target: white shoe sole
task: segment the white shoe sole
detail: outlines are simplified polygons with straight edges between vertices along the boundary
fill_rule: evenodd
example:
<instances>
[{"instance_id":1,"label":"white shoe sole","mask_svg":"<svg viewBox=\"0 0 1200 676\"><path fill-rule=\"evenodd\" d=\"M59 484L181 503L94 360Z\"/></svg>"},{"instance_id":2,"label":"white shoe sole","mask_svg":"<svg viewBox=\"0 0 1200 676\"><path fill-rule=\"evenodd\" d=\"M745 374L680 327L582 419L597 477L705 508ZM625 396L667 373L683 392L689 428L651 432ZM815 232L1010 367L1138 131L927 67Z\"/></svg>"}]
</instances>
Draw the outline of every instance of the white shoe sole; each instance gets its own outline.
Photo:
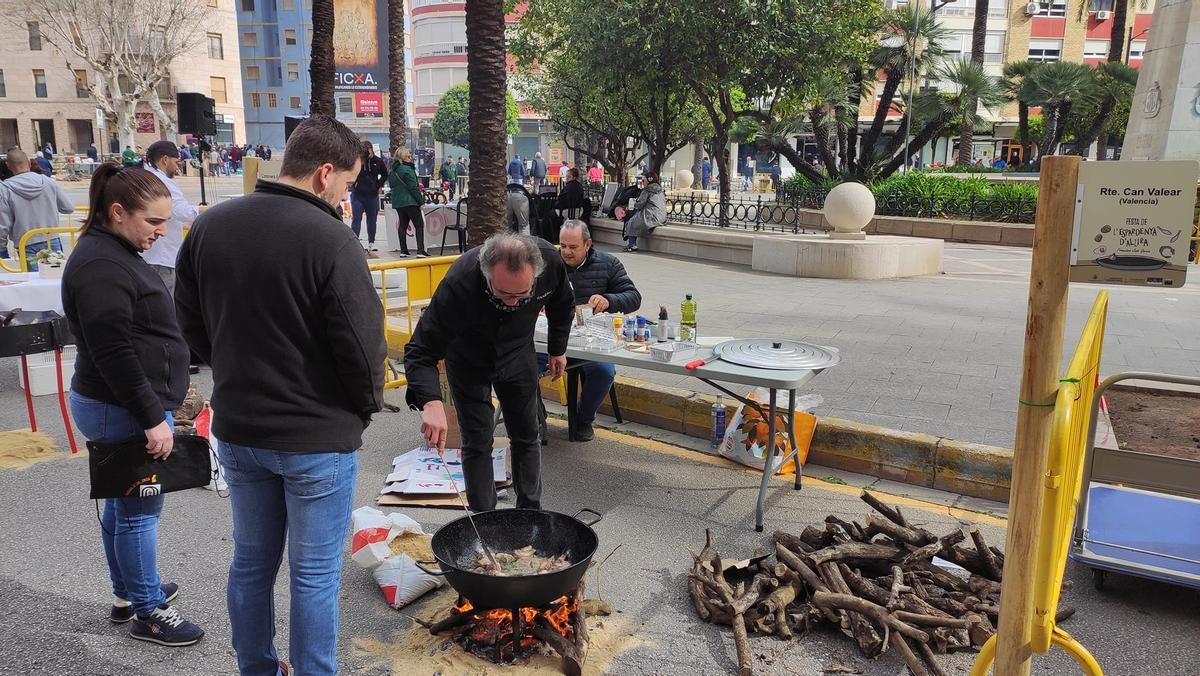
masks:
<instances>
[{"instance_id":1,"label":"white shoe sole","mask_svg":"<svg viewBox=\"0 0 1200 676\"><path fill-rule=\"evenodd\" d=\"M133 620L135 618L132 614L127 619L119 620L113 619L110 613L110 622L115 625L125 624ZM170 603L178 597L179 593L179 589L177 587L176 591L165 599L165 603Z\"/></svg>"},{"instance_id":2,"label":"white shoe sole","mask_svg":"<svg viewBox=\"0 0 1200 676\"><path fill-rule=\"evenodd\" d=\"M136 635L131 632L129 635L131 639L153 643L167 647L185 647L193 645L199 642L204 637L202 636L189 641L175 642L170 642L155 638Z\"/></svg>"}]
</instances>

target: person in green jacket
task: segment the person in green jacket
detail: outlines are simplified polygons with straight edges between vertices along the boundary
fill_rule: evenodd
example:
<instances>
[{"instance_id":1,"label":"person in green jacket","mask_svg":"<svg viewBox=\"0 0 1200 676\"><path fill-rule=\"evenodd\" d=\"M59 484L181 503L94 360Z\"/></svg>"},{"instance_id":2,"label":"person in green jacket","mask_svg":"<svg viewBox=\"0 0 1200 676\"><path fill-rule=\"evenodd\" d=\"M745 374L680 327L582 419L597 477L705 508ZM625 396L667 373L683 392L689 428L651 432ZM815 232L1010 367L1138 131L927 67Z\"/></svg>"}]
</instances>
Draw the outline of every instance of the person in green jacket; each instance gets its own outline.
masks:
<instances>
[{"instance_id":1,"label":"person in green jacket","mask_svg":"<svg viewBox=\"0 0 1200 676\"><path fill-rule=\"evenodd\" d=\"M411 149L401 146L393 155L394 159L388 174L388 180L392 206L397 210L399 236L401 247L401 258L407 258L410 254L408 247L407 232L410 222L414 233L417 245L417 257L427 257L431 255L425 250L424 237L424 225L421 207L425 202L424 196L418 184Z\"/></svg>"},{"instance_id":2,"label":"person in green jacket","mask_svg":"<svg viewBox=\"0 0 1200 676\"><path fill-rule=\"evenodd\" d=\"M134 166L138 164L138 155L128 144L122 153L122 162L124 166Z\"/></svg>"},{"instance_id":3,"label":"person in green jacket","mask_svg":"<svg viewBox=\"0 0 1200 676\"><path fill-rule=\"evenodd\" d=\"M453 201L455 192L457 180L457 171L452 159L448 156L440 169L439 176L442 180L448 184L448 198Z\"/></svg>"}]
</instances>

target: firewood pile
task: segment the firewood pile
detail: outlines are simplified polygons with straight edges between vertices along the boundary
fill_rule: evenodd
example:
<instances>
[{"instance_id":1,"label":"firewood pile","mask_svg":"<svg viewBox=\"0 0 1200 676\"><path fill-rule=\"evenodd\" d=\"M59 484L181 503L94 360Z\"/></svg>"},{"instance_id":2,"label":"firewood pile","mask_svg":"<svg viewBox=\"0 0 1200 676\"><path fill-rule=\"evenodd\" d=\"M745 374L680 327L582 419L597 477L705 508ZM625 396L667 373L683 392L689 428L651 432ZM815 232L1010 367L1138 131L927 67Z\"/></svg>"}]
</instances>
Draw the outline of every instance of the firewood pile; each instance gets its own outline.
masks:
<instances>
[{"instance_id":1,"label":"firewood pile","mask_svg":"<svg viewBox=\"0 0 1200 676\"><path fill-rule=\"evenodd\" d=\"M824 622L855 640L863 656L874 658L893 648L916 676L945 674L935 655L978 649L996 631L1004 554L987 544L978 529L958 530L939 537L908 522L898 507L888 506L866 491L860 497L875 510L867 515L866 525L829 516L822 527L807 526L799 536L778 530L772 536L774 552L760 548L750 559L734 563L717 552L709 530L703 550L696 555L689 577L689 595L702 621L732 626L740 676L752 674L752 656L748 638L750 634L772 635L789 640ZM969 573L963 576L932 563L935 556L964 568ZM1060 612L1062 620L1073 611Z\"/></svg>"}]
</instances>

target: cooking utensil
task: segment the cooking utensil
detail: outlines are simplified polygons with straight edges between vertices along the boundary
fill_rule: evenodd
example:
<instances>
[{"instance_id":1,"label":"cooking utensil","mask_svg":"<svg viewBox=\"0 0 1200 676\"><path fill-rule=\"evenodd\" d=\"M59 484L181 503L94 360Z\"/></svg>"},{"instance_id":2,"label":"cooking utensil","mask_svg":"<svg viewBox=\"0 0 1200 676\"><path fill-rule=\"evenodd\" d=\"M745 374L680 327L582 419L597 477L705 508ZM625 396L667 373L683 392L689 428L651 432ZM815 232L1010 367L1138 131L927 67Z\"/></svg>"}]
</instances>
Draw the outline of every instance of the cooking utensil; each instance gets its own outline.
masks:
<instances>
[{"instance_id":1,"label":"cooking utensil","mask_svg":"<svg viewBox=\"0 0 1200 676\"><path fill-rule=\"evenodd\" d=\"M713 356L706 360L693 361L685 366L690 370L719 359L734 364L756 368L786 370L814 370L828 368L840 363L840 354L837 349L799 341L781 340L748 339L722 342L713 348Z\"/></svg>"},{"instance_id":2,"label":"cooking utensil","mask_svg":"<svg viewBox=\"0 0 1200 676\"><path fill-rule=\"evenodd\" d=\"M591 527L603 517L592 509L582 509L573 516L544 510L522 509L506 509L482 512L474 516L479 528L499 551L513 551L531 545L538 556L564 556L570 565L563 570L540 575L496 576L475 572L478 556L477 536L466 518L460 518L445 525L432 536L431 547L440 570L424 567L435 561L417 562L422 570L433 575L444 575L448 583L477 609L512 609L544 606L575 591L598 547L598 538ZM586 523L577 518L585 513L596 517Z\"/></svg>"},{"instance_id":3,"label":"cooking utensil","mask_svg":"<svg viewBox=\"0 0 1200 676\"><path fill-rule=\"evenodd\" d=\"M483 539L474 521L471 510L462 495L452 474L441 453L438 454L442 465L447 475L451 482L453 489L469 519L481 546L490 563L498 570L501 569L492 552Z\"/></svg>"},{"instance_id":4,"label":"cooking utensil","mask_svg":"<svg viewBox=\"0 0 1200 676\"><path fill-rule=\"evenodd\" d=\"M1144 256L1126 255L1113 254L1105 258L1099 258L1095 260L1096 264L1105 268L1120 271L1142 272L1160 269L1168 265L1167 261Z\"/></svg>"}]
</instances>

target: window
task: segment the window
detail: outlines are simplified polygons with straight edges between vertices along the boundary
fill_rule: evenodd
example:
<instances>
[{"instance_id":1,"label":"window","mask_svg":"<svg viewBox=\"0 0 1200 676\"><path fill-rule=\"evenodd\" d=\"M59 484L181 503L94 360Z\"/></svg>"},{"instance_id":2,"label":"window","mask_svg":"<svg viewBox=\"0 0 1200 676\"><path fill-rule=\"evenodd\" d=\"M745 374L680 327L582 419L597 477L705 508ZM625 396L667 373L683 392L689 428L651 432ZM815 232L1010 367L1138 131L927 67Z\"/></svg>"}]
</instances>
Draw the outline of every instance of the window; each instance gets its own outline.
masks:
<instances>
[{"instance_id":1,"label":"window","mask_svg":"<svg viewBox=\"0 0 1200 676\"><path fill-rule=\"evenodd\" d=\"M1085 41L1083 55L1084 58L1106 58L1107 56L1110 44L1108 40L1092 40L1090 39Z\"/></svg>"},{"instance_id":2,"label":"window","mask_svg":"<svg viewBox=\"0 0 1200 676\"><path fill-rule=\"evenodd\" d=\"M297 96L293 96L289 98L289 106L291 109L298 110L301 108L301 97Z\"/></svg>"},{"instance_id":3,"label":"window","mask_svg":"<svg viewBox=\"0 0 1200 676\"><path fill-rule=\"evenodd\" d=\"M82 69L75 69L74 71L76 87L76 94L77 98L88 98L90 94L88 87L87 71Z\"/></svg>"},{"instance_id":4,"label":"window","mask_svg":"<svg viewBox=\"0 0 1200 676\"><path fill-rule=\"evenodd\" d=\"M339 112L344 113L353 113L352 97L344 96L338 98Z\"/></svg>"},{"instance_id":5,"label":"window","mask_svg":"<svg viewBox=\"0 0 1200 676\"><path fill-rule=\"evenodd\" d=\"M466 68L429 68L417 72L415 89L416 97L415 104L419 106L434 106L445 92L452 86L466 81Z\"/></svg>"},{"instance_id":6,"label":"window","mask_svg":"<svg viewBox=\"0 0 1200 676\"><path fill-rule=\"evenodd\" d=\"M1032 61L1043 62L1055 62L1060 60L1061 56L1062 44L1062 40L1031 40L1029 44L1028 58Z\"/></svg>"},{"instance_id":7,"label":"window","mask_svg":"<svg viewBox=\"0 0 1200 676\"><path fill-rule=\"evenodd\" d=\"M251 31L243 33L242 38L243 47L251 48L258 48L258 33Z\"/></svg>"},{"instance_id":8,"label":"window","mask_svg":"<svg viewBox=\"0 0 1200 676\"><path fill-rule=\"evenodd\" d=\"M1038 16L1064 17L1066 13L1067 0L1037 0L1039 5Z\"/></svg>"},{"instance_id":9,"label":"window","mask_svg":"<svg viewBox=\"0 0 1200 676\"><path fill-rule=\"evenodd\" d=\"M223 60L223 38L221 34L217 33L207 33L208 47L208 54L210 59Z\"/></svg>"},{"instance_id":10,"label":"window","mask_svg":"<svg viewBox=\"0 0 1200 676\"><path fill-rule=\"evenodd\" d=\"M226 81L224 77L210 77L210 85L211 97L217 103L227 103L226 85Z\"/></svg>"},{"instance_id":11,"label":"window","mask_svg":"<svg viewBox=\"0 0 1200 676\"><path fill-rule=\"evenodd\" d=\"M418 57L435 55L466 54L466 32L465 22L460 18L447 18L445 19L426 19L416 22L413 27L413 56Z\"/></svg>"},{"instance_id":12,"label":"window","mask_svg":"<svg viewBox=\"0 0 1200 676\"><path fill-rule=\"evenodd\" d=\"M152 26L149 31L149 44L154 48L160 50L164 47L166 39L166 31L165 27L159 26Z\"/></svg>"},{"instance_id":13,"label":"window","mask_svg":"<svg viewBox=\"0 0 1200 676\"><path fill-rule=\"evenodd\" d=\"M1130 59L1143 59L1146 46L1145 40L1136 40L1131 42L1130 41L1128 57Z\"/></svg>"},{"instance_id":14,"label":"window","mask_svg":"<svg viewBox=\"0 0 1200 676\"><path fill-rule=\"evenodd\" d=\"M298 63L287 63L287 77L288 81L297 81L300 76L300 68Z\"/></svg>"},{"instance_id":15,"label":"window","mask_svg":"<svg viewBox=\"0 0 1200 676\"><path fill-rule=\"evenodd\" d=\"M174 98L174 93L169 73L158 83L157 88L160 99L173 100Z\"/></svg>"},{"instance_id":16,"label":"window","mask_svg":"<svg viewBox=\"0 0 1200 676\"><path fill-rule=\"evenodd\" d=\"M1114 8L1114 0L1089 0L1088 9L1090 12L1103 11L1112 11Z\"/></svg>"},{"instance_id":17,"label":"window","mask_svg":"<svg viewBox=\"0 0 1200 676\"><path fill-rule=\"evenodd\" d=\"M255 0L241 0L241 10L244 12L255 12Z\"/></svg>"},{"instance_id":18,"label":"window","mask_svg":"<svg viewBox=\"0 0 1200 676\"><path fill-rule=\"evenodd\" d=\"M35 96L39 98L44 98L48 97L46 76L44 70L40 69L35 69L33 72L35 91Z\"/></svg>"},{"instance_id":19,"label":"window","mask_svg":"<svg viewBox=\"0 0 1200 676\"><path fill-rule=\"evenodd\" d=\"M6 97L6 86L4 78L4 74L3 70L0 70L0 97Z\"/></svg>"},{"instance_id":20,"label":"window","mask_svg":"<svg viewBox=\"0 0 1200 676\"><path fill-rule=\"evenodd\" d=\"M282 0L282 9L285 11L295 11L295 0Z\"/></svg>"},{"instance_id":21,"label":"window","mask_svg":"<svg viewBox=\"0 0 1200 676\"><path fill-rule=\"evenodd\" d=\"M268 108L277 108L278 104L278 99L276 93L268 93Z\"/></svg>"},{"instance_id":22,"label":"window","mask_svg":"<svg viewBox=\"0 0 1200 676\"><path fill-rule=\"evenodd\" d=\"M214 7L214 8L218 6L218 0L207 0L207 5L210 7Z\"/></svg>"},{"instance_id":23,"label":"window","mask_svg":"<svg viewBox=\"0 0 1200 676\"><path fill-rule=\"evenodd\" d=\"M38 22L27 22L29 49L32 51L38 51L42 50L42 38L40 30L40 26Z\"/></svg>"},{"instance_id":24,"label":"window","mask_svg":"<svg viewBox=\"0 0 1200 676\"><path fill-rule=\"evenodd\" d=\"M285 41L285 45L293 46L298 44L297 33L295 29L285 29L284 33Z\"/></svg>"},{"instance_id":25,"label":"window","mask_svg":"<svg viewBox=\"0 0 1200 676\"><path fill-rule=\"evenodd\" d=\"M251 108L261 108L261 99L259 93L251 93L250 97L251 101Z\"/></svg>"},{"instance_id":26,"label":"window","mask_svg":"<svg viewBox=\"0 0 1200 676\"><path fill-rule=\"evenodd\" d=\"M261 70L260 66L254 65L248 65L246 68L246 79L250 81L258 81L261 77Z\"/></svg>"}]
</instances>

